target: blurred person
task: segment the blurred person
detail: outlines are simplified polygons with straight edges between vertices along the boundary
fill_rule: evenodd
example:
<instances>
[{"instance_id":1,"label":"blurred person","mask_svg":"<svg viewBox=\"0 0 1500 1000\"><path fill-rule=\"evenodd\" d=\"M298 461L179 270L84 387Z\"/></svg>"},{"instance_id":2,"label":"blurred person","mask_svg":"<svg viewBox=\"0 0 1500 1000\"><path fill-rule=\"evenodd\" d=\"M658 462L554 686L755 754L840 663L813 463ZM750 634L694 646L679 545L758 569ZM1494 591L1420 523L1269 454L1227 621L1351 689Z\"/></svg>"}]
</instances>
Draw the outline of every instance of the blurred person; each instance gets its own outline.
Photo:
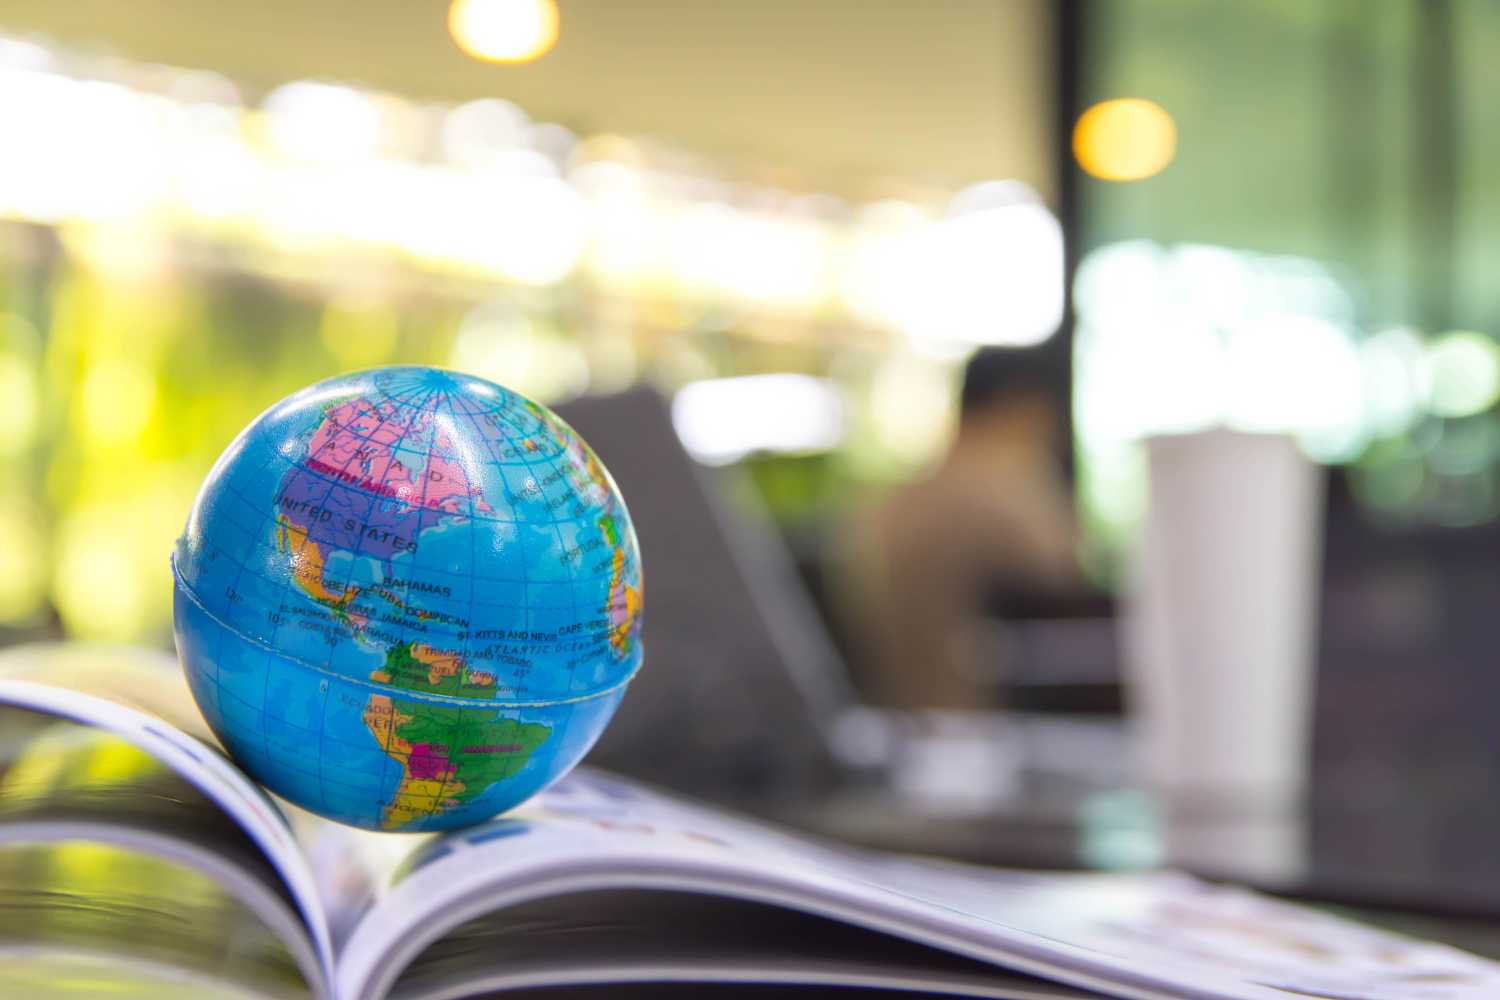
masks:
<instances>
[{"instance_id":1,"label":"blurred person","mask_svg":"<svg viewBox=\"0 0 1500 1000\"><path fill-rule=\"evenodd\" d=\"M1070 491L1058 458L1061 427L1051 368L1037 350L987 348L974 355L964 372L957 432L944 457L930 473L891 492L874 508L854 519L836 557L843 587L850 650L864 696L878 705L899 709L979 709L996 707L1002 644L990 641L996 621L990 611L994 594L1048 594L1066 592L1079 582L1075 550L1076 530Z\"/></svg>"}]
</instances>

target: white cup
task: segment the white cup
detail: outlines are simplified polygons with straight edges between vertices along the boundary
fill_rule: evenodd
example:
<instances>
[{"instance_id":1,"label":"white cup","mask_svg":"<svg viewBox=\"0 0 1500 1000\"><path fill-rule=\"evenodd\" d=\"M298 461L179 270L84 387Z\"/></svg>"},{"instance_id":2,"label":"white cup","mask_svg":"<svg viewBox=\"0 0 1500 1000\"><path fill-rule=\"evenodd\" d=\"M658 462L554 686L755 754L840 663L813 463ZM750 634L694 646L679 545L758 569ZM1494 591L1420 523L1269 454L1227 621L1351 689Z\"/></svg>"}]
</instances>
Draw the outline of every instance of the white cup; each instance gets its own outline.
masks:
<instances>
[{"instance_id":1,"label":"white cup","mask_svg":"<svg viewBox=\"0 0 1500 1000\"><path fill-rule=\"evenodd\" d=\"M1321 541L1323 471L1307 459L1288 436L1217 431L1149 439L1150 504L1125 604L1123 637L1135 735L1143 777L1165 805L1168 862L1198 870L1273 880L1295 877L1304 865L1302 807L1307 787Z\"/></svg>"}]
</instances>

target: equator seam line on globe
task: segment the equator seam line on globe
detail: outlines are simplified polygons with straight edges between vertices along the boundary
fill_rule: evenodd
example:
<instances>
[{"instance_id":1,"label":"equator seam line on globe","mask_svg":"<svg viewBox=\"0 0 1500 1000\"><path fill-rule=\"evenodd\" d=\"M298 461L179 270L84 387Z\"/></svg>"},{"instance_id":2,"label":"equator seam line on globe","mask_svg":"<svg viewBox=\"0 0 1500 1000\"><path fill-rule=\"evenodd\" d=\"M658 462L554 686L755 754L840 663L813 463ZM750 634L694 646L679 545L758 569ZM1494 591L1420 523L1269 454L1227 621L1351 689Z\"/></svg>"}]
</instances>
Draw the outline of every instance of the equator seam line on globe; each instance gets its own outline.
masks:
<instances>
[{"instance_id":1,"label":"equator seam line on globe","mask_svg":"<svg viewBox=\"0 0 1500 1000\"><path fill-rule=\"evenodd\" d=\"M473 709L548 707L585 702L606 696L626 686L640 669L643 661L638 659L628 673L618 681L605 688L579 695L561 698L518 701L465 698L404 689L400 693L401 700L418 700L438 704ZM255 636L236 632L239 638L325 676L343 685L350 685L382 693L387 693L382 685L337 672L281 650ZM206 615L216 623L226 628L232 627L205 605L179 573L173 556L171 560L174 578L184 594Z\"/></svg>"}]
</instances>

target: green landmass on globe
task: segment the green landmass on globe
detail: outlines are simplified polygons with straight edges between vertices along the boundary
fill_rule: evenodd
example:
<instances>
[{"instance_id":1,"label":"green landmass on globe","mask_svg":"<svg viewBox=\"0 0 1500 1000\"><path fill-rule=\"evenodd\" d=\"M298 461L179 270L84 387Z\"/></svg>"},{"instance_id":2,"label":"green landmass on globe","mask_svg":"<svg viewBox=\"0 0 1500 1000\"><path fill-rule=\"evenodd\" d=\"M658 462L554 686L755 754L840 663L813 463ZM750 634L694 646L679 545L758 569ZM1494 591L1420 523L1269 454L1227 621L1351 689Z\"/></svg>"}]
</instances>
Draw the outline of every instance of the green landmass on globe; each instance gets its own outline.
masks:
<instances>
[{"instance_id":1,"label":"green landmass on globe","mask_svg":"<svg viewBox=\"0 0 1500 1000\"><path fill-rule=\"evenodd\" d=\"M499 781L512 775L550 735L550 727L504 719L492 721L466 717L463 709L400 700L373 694L363 716L366 724L385 749L404 769L396 794L382 812L381 826L395 830L416 819L469 801Z\"/></svg>"},{"instance_id":2,"label":"green landmass on globe","mask_svg":"<svg viewBox=\"0 0 1500 1000\"><path fill-rule=\"evenodd\" d=\"M640 661L641 588L638 549L622 500L594 453L548 409L498 386L435 369L408 368L359 373L316 385L269 410L230 447L205 484L176 555L178 645L189 679L210 724L233 755L264 784L298 804L346 822L386 829L432 829L475 821L515 804L565 773L599 735Z\"/></svg>"}]
</instances>

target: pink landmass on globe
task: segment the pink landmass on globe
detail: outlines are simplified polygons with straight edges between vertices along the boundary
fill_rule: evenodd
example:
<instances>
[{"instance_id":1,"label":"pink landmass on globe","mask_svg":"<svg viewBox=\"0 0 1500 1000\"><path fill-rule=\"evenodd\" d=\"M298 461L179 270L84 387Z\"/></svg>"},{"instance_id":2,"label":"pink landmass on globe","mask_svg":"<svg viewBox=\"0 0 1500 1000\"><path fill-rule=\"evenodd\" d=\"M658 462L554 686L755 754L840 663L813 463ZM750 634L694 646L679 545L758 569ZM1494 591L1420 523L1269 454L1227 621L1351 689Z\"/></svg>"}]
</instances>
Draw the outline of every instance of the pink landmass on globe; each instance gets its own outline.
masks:
<instances>
[{"instance_id":1,"label":"pink landmass on globe","mask_svg":"<svg viewBox=\"0 0 1500 1000\"><path fill-rule=\"evenodd\" d=\"M389 401L375 403L361 397L330 407L310 437L307 457L286 473L276 500L279 516L299 532L325 562L333 550L357 552L387 561L398 555L415 552L420 535L449 519L494 511L471 476L475 459L465 459L445 428L433 428L432 413L411 410ZM425 466L419 473L396 456L404 440L415 454L427 450Z\"/></svg>"},{"instance_id":2,"label":"pink landmass on globe","mask_svg":"<svg viewBox=\"0 0 1500 1000\"><path fill-rule=\"evenodd\" d=\"M494 513L479 487L473 484L464 463L458 459L458 450L446 430L439 428L426 466L424 499L426 507L463 515L470 513L470 502L474 512Z\"/></svg>"},{"instance_id":3,"label":"pink landmass on globe","mask_svg":"<svg viewBox=\"0 0 1500 1000\"><path fill-rule=\"evenodd\" d=\"M407 467L395 457L395 448L409 434L423 430L430 416L419 412L408 421L395 403L373 404L361 397L329 409L310 441L306 464L311 469L377 495L400 498L411 504L419 494Z\"/></svg>"},{"instance_id":4,"label":"pink landmass on globe","mask_svg":"<svg viewBox=\"0 0 1500 1000\"><path fill-rule=\"evenodd\" d=\"M457 770L447 757L447 748L429 743L413 743L407 762L408 777L420 780L440 780L452 776Z\"/></svg>"}]
</instances>

